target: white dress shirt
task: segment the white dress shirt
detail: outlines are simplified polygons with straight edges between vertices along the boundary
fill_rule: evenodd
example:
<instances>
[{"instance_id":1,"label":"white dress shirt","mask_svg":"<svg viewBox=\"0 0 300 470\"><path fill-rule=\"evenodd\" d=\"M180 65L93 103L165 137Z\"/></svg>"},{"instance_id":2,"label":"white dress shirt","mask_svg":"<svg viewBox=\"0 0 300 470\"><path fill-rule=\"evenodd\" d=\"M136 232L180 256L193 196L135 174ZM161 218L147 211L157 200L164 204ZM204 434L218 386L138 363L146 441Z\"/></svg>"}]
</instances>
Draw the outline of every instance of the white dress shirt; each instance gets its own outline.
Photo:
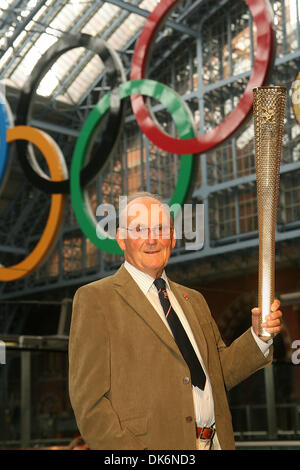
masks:
<instances>
[{"instance_id":1,"label":"white dress shirt","mask_svg":"<svg viewBox=\"0 0 300 470\"><path fill-rule=\"evenodd\" d=\"M214 405L210 381L191 329L182 309L170 288L167 277L164 270L161 276L166 282L166 287L170 302L181 322L186 332L206 375L206 381L204 390L202 390L197 387L192 386L193 397L195 413L195 418L197 426L208 427L214 424ZM154 284L154 278L151 276L141 271L125 260L124 266L155 309L155 310L159 315L166 327L172 335L168 322L166 318L158 296L158 292ZM263 353L267 356L269 352L269 345L271 342L266 343L258 338L252 330L252 333Z\"/></svg>"}]
</instances>

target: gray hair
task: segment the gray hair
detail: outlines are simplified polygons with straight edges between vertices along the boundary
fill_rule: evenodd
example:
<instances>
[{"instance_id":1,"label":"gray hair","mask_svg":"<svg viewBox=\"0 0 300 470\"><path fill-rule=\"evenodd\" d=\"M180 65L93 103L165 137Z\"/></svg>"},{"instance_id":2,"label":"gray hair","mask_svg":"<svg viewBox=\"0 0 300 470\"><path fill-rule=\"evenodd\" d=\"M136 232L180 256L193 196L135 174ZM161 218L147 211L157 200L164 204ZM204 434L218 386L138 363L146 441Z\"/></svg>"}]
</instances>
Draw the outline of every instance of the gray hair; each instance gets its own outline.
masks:
<instances>
[{"instance_id":1,"label":"gray hair","mask_svg":"<svg viewBox=\"0 0 300 470\"><path fill-rule=\"evenodd\" d=\"M149 192L144 192L140 191L142 192L137 192L128 196L127 199L127 204L126 209L131 202L137 199L153 199L162 204L166 203L165 202L161 196L157 194L153 194Z\"/></svg>"},{"instance_id":2,"label":"gray hair","mask_svg":"<svg viewBox=\"0 0 300 470\"><path fill-rule=\"evenodd\" d=\"M127 202L125 207L123 207L119 214L119 228L120 226L120 222L123 220L126 213L129 205L134 201L141 199L150 199L155 201L165 206L167 204L161 196L157 194L153 194L149 192L143 191L140 192L137 192L127 196ZM173 222L172 216L171 218L171 222Z\"/></svg>"}]
</instances>

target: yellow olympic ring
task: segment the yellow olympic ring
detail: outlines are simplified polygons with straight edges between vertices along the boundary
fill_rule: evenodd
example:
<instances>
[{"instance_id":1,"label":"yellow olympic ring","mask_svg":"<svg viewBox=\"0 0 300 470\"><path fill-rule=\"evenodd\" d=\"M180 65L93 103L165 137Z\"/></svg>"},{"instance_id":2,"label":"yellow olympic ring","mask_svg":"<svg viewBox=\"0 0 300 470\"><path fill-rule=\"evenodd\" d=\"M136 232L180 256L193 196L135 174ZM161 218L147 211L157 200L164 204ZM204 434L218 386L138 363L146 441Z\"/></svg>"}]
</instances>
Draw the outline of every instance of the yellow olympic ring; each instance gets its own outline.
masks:
<instances>
[{"instance_id":1,"label":"yellow olympic ring","mask_svg":"<svg viewBox=\"0 0 300 470\"><path fill-rule=\"evenodd\" d=\"M45 260L48 253L56 240L58 234L64 211L65 203L65 196L62 194L52 194L49 215L45 228L39 241L31 253L22 261L9 267L4 267L0 268L0 281L12 281L22 278L26 276L40 265ZM61 181L67 177L64 165L62 165L63 157L58 146L50 136L42 131L28 126L16 126L7 130L7 142L11 142L20 139L25 140L35 145L39 149L46 159L51 177L53 181Z\"/></svg>"}]
</instances>

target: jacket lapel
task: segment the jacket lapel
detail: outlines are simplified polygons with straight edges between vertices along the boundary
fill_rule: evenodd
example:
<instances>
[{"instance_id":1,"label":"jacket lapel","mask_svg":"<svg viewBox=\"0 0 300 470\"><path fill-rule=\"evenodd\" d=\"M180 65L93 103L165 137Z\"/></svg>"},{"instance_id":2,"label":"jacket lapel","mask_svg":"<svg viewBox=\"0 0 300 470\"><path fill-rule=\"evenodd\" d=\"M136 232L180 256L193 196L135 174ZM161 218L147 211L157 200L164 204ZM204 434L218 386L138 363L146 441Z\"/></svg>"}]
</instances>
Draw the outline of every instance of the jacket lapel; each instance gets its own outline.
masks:
<instances>
[{"instance_id":1,"label":"jacket lapel","mask_svg":"<svg viewBox=\"0 0 300 470\"><path fill-rule=\"evenodd\" d=\"M122 298L124 302L134 310L148 325L161 340L181 358L182 358L181 354L172 336L163 322L147 298L140 289L136 283L123 265L122 265L115 275L113 277L114 287Z\"/></svg>"}]
</instances>

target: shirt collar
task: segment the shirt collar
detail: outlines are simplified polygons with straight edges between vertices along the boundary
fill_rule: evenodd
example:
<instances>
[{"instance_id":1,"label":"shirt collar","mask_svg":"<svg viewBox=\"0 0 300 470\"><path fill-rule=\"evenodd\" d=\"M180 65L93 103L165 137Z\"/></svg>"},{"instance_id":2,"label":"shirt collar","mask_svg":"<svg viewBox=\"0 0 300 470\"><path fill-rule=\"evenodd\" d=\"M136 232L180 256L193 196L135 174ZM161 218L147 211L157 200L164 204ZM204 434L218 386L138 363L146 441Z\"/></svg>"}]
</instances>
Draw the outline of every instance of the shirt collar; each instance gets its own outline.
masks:
<instances>
[{"instance_id":1,"label":"shirt collar","mask_svg":"<svg viewBox=\"0 0 300 470\"><path fill-rule=\"evenodd\" d=\"M153 286L156 289L153 283L154 282L154 278L140 270L127 261L125 259L124 266L143 292L146 295ZM164 270L160 278L162 278L166 281L166 285L169 290L170 288L167 276Z\"/></svg>"}]
</instances>

